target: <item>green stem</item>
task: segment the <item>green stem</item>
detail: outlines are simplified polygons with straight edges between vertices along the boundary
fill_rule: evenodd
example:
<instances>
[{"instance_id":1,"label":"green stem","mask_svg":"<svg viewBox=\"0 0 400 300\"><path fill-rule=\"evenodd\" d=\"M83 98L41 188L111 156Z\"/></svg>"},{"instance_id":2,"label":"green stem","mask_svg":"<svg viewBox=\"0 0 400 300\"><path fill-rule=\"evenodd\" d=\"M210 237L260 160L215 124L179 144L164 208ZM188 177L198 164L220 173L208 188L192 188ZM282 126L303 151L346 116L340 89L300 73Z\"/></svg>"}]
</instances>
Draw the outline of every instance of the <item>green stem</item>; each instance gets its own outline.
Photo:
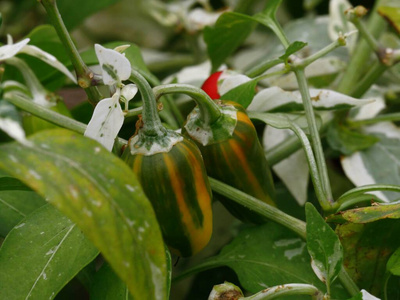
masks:
<instances>
[{"instance_id":1,"label":"green stem","mask_svg":"<svg viewBox=\"0 0 400 300\"><path fill-rule=\"evenodd\" d=\"M130 80L135 83L137 87L141 94L143 103L142 114L143 126L141 130L142 133L148 136L164 136L166 131L166 130L162 124L158 113L157 104L155 96L150 85L142 75L136 70L132 69L131 72Z\"/></svg>"},{"instance_id":2,"label":"green stem","mask_svg":"<svg viewBox=\"0 0 400 300\"><path fill-rule=\"evenodd\" d=\"M299 88L302 98L305 112L311 136L311 143L313 148L320 177L325 194L326 200L323 202L331 203L333 200L333 198L330 184L326 165L323 151L316 121L309 93L308 86L304 72L304 69L298 68L294 70L298 83Z\"/></svg>"},{"instance_id":3,"label":"green stem","mask_svg":"<svg viewBox=\"0 0 400 300\"><path fill-rule=\"evenodd\" d=\"M23 110L32 114L40 118L59 126L73 131L82 134L85 132L87 125L83 123L77 121L40 105L36 104L32 101L14 93L8 93L5 100L9 102ZM128 143L125 139L118 138L117 142L119 147Z\"/></svg>"},{"instance_id":4,"label":"green stem","mask_svg":"<svg viewBox=\"0 0 400 300\"><path fill-rule=\"evenodd\" d=\"M300 149L302 144L301 143L297 136L294 135L287 138L282 142L267 151L266 152L266 158L267 160L269 165L272 166L287 158L292 154L299 150Z\"/></svg>"},{"instance_id":5,"label":"green stem","mask_svg":"<svg viewBox=\"0 0 400 300\"><path fill-rule=\"evenodd\" d=\"M362 127L360 126L375 124L380 122L391 121L400 121L400 113L392 113L388 114L385 114L379 115L375 117L369 119L357 120L349 120L348 122L351 127Z\"/></svg>"},{"instance_id":6,"label":"green stem","mask_svg":"<svg viewBox=\"0 0 400 300\"><path fill-rule=\"evenodd\" d=\"M381 47L378 42L375 38L368 30L365 25L360 19L359 17L354 17L350 19L352 20L351 21L355 26L358 30L361 35L366 41L371 48L375 53L378 53Z\"/></svg>"},{"instance_id":7,"label":"green stem","mask_svg":"<svg viewBox=\"0 0 400 300\"><path fill-rule=\"evenodd\" d=\"M210 184L213 191L234 201L267 218L288 228L296 233L304 239L306 238L306 226L304 222L293 217L272 206L265 203L249 195L230 186L210 177L209 178Z\"/></svg>"},{"instance_id":8,"label":"green stem","mask_svg":"<svg viewBox=\"0 0 400 300\"><path fill-rule=\"evenodd\" d=\"M342 199L337 201L336 203L339 207L335 210L338 212L346 210L349 208L361 203L365 203L367 202L371 203L371 201L383 203L380 199L375 196L371 194L361 194L363 195L358 195L351 198Z\"/></svg>"},{"instance_id":9,"label":"green stem","mask_svg":"<svg viewBox=\"0 0 400 300\"><path fill-rule=\"evenodd\" d=\"M56 4L56 0L39 0L42 4L46 11L49 17L51 22L55 29L68 54L73 65L78 79L78 83L85 91L88 97L89 102L93 105L100 101L102 97L97 88L90 85L92 83L93 73L86 65L79 54L77 49L72 40L59 12Z\"/></svg>"},{"instance_id":10,"label":"green stem","mask_svg":"<svg viewBox=\"0 0 400 300\"><path fill-rule=\"evenodd\" d=\"M345 201L345 199L348 199L364 193L375 191L385 191L396 192L400 193L400 186L398 185L382 184L368 184L370 185L365 185L351 189L339 197L338 201Z\"/></svg>"},{"instance_id":11,"label":"green stem","mask_svg":"<svg viewBox=\"0 0 400 300\"><path fill-rule=\"evenodd\" d=\"M285 284L265 289L251 296L242 298L239 300L269 300L274 299L285 296L303 295L307 295L312 296L312 299L318 300L322 300L324 296L322 292L318 290L315 286L308 284Z\"/></svg>"},{"instance_id":12,"label":"green stem","mask_svg":"<svg viewBox=\"0 0 400 300\"><path fill-rule=\"evenodd\" d=\"M157 99L166 94L176 93L180 93L185 94L193 98L200 110L200 117L204 125L205 124L210 125L216 121L221 116L221 112L217 104L202 90L193 86L185 84L169 84L165 85L162 85L152 88L156 98Z\"/></svg>"},{"instance_id":13,"label":"green stem","mask_svg":"<svg viewBox=\"0 0 400 300\"><path fill-rule=\"evenodd\" d=\"M275 66L283 62L282 60L278 58L279 59L270 59L255 66L246 72L245 71L245 75L251 78L253 78L262 74L266 71Z\"/></svg>"},{"instance_id":14,"label":"green stem","mask_svg":"<svg viewBox=\"0 0 400 300\"><path fill-rule=\"evenodd\" d=\"M341 80L337 89L338 92L346 94L349 94L353 87L359 80L359 78L363 76L367 61L368 61L371 54L372 50L366 41L364 40L360 40L353 52L350 62L346 70L344 75ZM377 8L383 0L379 0L375 2L374 8L370 15L371 15L367 25L367 29L374 37L378 37L385 29L385 22L381 16L376 13Z\"/></svg>"},{"instance_id":15,"label":"green stem","mask_svg":"<svg viewBox=\"0 0 400 300\"><path fill-rule=\"evenodd\" d=\"M348 35L339 36L339 38L330 44L311 55L303 59L297 61L293 63L293 67L297 67L304 68L311 64L317 60L331 52L339 47L347 45L346 44L346 38L351 34L346 34Z\"/></svg>"},{"instance_id":16,"label":"green stem","mask_svg":"<svg viewBox=\"0 0 400 300\"><path fill-rule=\"evenodd\" d=\"M367 73L354 87L350 92L350 95L353 97L358 98L362 96L376 81L389 67L385 65L378 62L376 62L370 69Z\"/></svg>"},{"instance_id":17,"label":"green stem","mask_svg":"<svg viewBox=\"0 0 400 300\"><path fill-rule=\"evenodd\" d=\"M352 296L354 296L358 294L360 290L356 284L353 280L349 275L346 270L344 266L342 266L342 268L338 275L338 278L343 286L349 293Z\"/></svg>"}]
</instances>

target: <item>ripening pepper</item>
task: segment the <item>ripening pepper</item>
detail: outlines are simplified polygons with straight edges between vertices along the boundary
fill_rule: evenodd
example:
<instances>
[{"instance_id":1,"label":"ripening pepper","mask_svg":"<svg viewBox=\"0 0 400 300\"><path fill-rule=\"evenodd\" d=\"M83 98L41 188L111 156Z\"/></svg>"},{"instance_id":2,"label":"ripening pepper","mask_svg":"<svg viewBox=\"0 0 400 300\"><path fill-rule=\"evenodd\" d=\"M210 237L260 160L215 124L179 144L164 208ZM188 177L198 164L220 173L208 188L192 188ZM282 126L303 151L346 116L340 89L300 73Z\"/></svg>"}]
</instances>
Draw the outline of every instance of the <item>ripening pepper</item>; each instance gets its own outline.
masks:
<instances>
[{"instance_id":1,"label":"ripening pepper","mask_svg":"<svg viewBox=\"0 0 400 300\"><path fill-rule=\"evenodd\" d=\"M240 190L270 205L275 205L275 194L271 171L266 160L264 151L258 139L255 128L242 106L234 102L218 100L213 101L201 89L196 92L191 88L185 85L170 85L162 88L157 86L159 94L182 92L191 95L198 105L189 115L182 129L182 134L189 137L195 142L201 151L208 175ZM256 223L266 222L264 218L227 198L222 197L218 198L231 213L241 220ZM205 117L205 102L217 109L219 113L214 113L213 117Z\"/></svg>"},{"instance_id":2,"label":"ripening pepper","mask_svg":"<svg viewBox=\"0 0 400 300\"><path fill-rule=\"evenodd\" d=\"M194 255L207 245L212 233L212 195L201 154L195 143L179 134L162 126L157 111L156 101L149 86L141 76L133 71L135 75L136 83L143 97L143 109L142 124L135 135L129 140L128 146L122 154L122 158L132 169L137 176L146 195L152 203L166 243L174 253L184 257Z\"/></svg>"}]
</instances>

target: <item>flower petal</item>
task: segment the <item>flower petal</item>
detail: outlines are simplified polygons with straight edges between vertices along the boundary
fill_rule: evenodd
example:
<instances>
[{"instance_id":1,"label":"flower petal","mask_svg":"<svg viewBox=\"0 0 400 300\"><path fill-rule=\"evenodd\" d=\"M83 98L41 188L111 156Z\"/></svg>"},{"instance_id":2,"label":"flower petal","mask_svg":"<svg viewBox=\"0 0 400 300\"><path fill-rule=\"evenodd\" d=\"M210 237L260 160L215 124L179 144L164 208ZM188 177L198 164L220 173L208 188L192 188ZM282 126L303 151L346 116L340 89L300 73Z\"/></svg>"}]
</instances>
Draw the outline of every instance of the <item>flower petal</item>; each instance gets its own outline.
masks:
<instances>
[{"instance_id":1,"label":"flower petal","mask_svg":"<svg viewBox=\"0 0 400 300\"><path fill-rule=\"evenodd\" d=\"M111 151L116 137L123 124L124 116L121 107L119 103L119 93L115 93L112 98L107 98L100 101L95 108L91 119L85 131L84 135L97 141L104 146L107 150Z\"/></svg>"},{"instance_id":2,"label":"flower petal","mask_svg":"<svg viewBox=\"0 0 400 300\"><path fill-rule=\"evenodd\" d=\"M2 61L10 58L14 56L19 52L20 52L23 47L24 47L29 43L30 39L28 38L27 38L15 44L5 45L0 47L0 61Z\"/></svg>"},{"instance_id":3,"label":"flower petal","mask_svg":"<svg viewBox=\"0 0 400 300\"><path fill-rule=\"evenodd\" d=\"M134 84L127 84L129 85L125 85L121 90L121 96L124 97L125 100L129 101L135 96L138 91L138 89L136 85Z\"/></svg>"},{"instance_id":4,"label":"flower petal","mask_svg":"<svg viewBox=\"0 0 400 300\"><path fill-rule=\"evenodd\" d=\"M61 62L57 60L57 58L35 46L30 45L26 45L26 46L22 48L20 52L23 53L36 57L41 60L60 71L73 81L74 83L78 83L75 77Z\"/></svg>"},{"instance_id":5,"label":"flower petal","mask_svg":"<svg viewBox=\"0 0 400 300\"><path fill-rule=\"evenodd\" d=\"M103 80L104 84L108 85L112 85L120 82L129 78L131 73L131 65L128 59L122 54L114 50L105 48L99 44L95 44L95 49L98 60L102 69Z\"/></svg>"}]
</instances>

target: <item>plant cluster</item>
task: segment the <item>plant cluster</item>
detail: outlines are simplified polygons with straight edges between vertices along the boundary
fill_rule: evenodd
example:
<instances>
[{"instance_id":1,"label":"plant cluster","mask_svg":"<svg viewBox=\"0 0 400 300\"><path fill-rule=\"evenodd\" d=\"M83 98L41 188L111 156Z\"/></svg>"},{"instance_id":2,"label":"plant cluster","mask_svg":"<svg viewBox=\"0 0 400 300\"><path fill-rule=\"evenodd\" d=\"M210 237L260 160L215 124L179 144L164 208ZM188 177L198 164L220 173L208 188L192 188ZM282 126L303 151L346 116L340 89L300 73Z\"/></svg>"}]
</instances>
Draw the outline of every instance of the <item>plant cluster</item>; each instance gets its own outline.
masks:
<instances>
[{"instance_id":1,"label":"plant cluster","mask_svg":"<svg viewBox=\"0 0 400 300\"><path fill-rule=\"evenodd\" d=\"M298 19L287 18L297 4L283 0L219 1L199 0L169 1L89 0L82 4L76 0L42 0L34 4L26 1L0 3L0 27L20 37L17 43L10 34L0 52L0 299L207 299L306 299L391 300L400 299L400 211L399 194L400 116L398 104L400 100L400 6L396 1L377 0L369 10L346 0L304 0L304 16ZM28 6L33 20L47 20L51 24L39 25L27 34L28 22L7 21L11 14L21 17ZM75 44L86 44L88 49L80 52ZM316 14L324 5L330 8L323 14ZM122 28L124 18L129 19L128 27ZM75 97L84 99L72 104Z\"/></svg>"}]
</instances>

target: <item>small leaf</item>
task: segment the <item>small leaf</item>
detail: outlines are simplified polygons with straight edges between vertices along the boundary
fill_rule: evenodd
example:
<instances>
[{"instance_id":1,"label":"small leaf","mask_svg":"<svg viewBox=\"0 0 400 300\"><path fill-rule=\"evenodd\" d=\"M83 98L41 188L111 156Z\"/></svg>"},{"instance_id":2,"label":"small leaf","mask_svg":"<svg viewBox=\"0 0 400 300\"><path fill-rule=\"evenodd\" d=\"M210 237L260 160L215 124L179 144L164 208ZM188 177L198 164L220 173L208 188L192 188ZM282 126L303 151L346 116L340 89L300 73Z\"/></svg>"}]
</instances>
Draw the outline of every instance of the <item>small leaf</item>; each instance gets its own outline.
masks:
<instances>
[{"instance_id":1,"label":"small leaf","mask_svg":"<svg viewBox=\"0 0 400 300\"><path fill-rule=\"evenodd\" d=\"M216 71L221 64L238 48L254 29L257 23L249 16L233 12L226 12L221 15L213 27L206 27L204 30L204 39L207 45L207 51L212 63L212 73ZM220 38L223 37L223 40Z\"/></svg>"},{"instance_id":2,"label":"small leaf","mask_svg":"<svg viewBox=\"0 0 400 300\"><path fill-rule=\"evenodd\" d=\"M287 64L290 56L291 55L295 53L304 48L304 47L308 44L300 41L296 41L292 43L291 43L287 49L286 48L285 54L279 57L281 59Z\"/></svg>"},{"instance_id":3,"label":"small leaf","mask_svg":"<svg viewBox=\"0 0 400 300\"><path fill-rule=\"evenodd\" d=\"M288 111L303 110L303 107L301 95L299 91L289 92L285 91L278 87L272 87L270 88L264 89L256 95L248 109L254 111ZM313 106L315 109L322 110L347 109L356 106L361 106L373 102L373 99L357 99L331 90L321 89L310 89L309 91Z\"/></svg>"},{"instance_id":4,"label":"small leaf","mask_svg":"<svg viewBox=\"0 0 400 300\"><path fill-rule=\"evenodd\" d=\"M14 228L6 238L0 250L0 281L2 285L0 292L0 299L54 299L59 290L69 282L78 272L98 255L98 250L87 240L78 227L51 205L47 204L30 215Z\"/></svg>"},{"instance_id":5,"label":"small leaf","mask_svg":"<svg viewBox=\"0 0 400 300\"><path fill-rule=\"evenodd\" d=\"M27 184L59 209L75 223L102 253L118 275L126 284L135 299L161 300L166 298L166 261L164 245L155 214L149 201L145 196L134 174L124 162L104 149L96 142L66 130L61 129L41 132L29 139L33 145L29 147L14 143L0 145L0 168Z\"/></svg>"},{"instance_id":6,"label":"small leaf","mask_svg":"<svg viewBox=\"0 0 400 300\"><path fill-rule=\"evenodd\" d=\"M96 54L100 64L102 71L103 81L105 85L112 85L129 78L131 73L131 65L128 59L122 54L114 50L105 48L99 44L95 44L95 48Z\"/></svg>"},{"instance_id":7,"label":"small leaf","mask_svg":"<svg viewBox=\"0 0 400 300\"><path fill-rule=\"evenodd\" d=\"M380 140L374 136L361 133L350 129L344 125L339 124L336 122L330 123L327 133L327 140L331 148L345 155L350 155L355 152L366 149L370 147Z\"/></svg>"},{"instance_id":8,"label":"small leaf","mask_svg":"<svg viewBox=\"0 0 400 300\"><path fill-rule=\"evenodd\" d=\"M324 220L315 208L311 203L306 203L306 213L307 227L306 225L307 233L307 245L308 251L312 259L312 263L313 269L321 281L329 285L336 279L342 267L343 257L343 250L338 237L330 227Z\"/></svg>"},{"instance_id":9,"label":"small leaf","mask_svg":"<svg viewBox=\"0 0 400 300\"><path fill-rule=\"evenodd\" d=\"M97 141L105 147L109 151L111 151L114 144L115 139L123 124L124 120L124 116L121 107L119 103L119 96L120 95L116 94L111 98L102 99L96 106L91 119L85 131L84 135Z\"/></svg>"},{"instance_id":10,"label":"small leaf","mask_svg":"<svg viewBox=\"0 0 400 300\"><path fill-rule=\"evenodd\" d=\"M222 101L223 100L227 100L234 101L240 104L245 108L247 108L250 104L253 99L256 92L256 88L257 84L258 81L253 79L239 85L230 90L221 96ZM225 81L228 80L227 78Z\"/></svg>"},{"instance_id":11,"label":"small leaf","mask_svg":"<svg viewBox=\"0 0 400 300\"><path fill-rule=\"evenodd\" d=\"M386 269L392 274L398 276L400 276L400 248L398 248L392 255L389 259L387 263Z\"/></svg>"}]
</instances>

